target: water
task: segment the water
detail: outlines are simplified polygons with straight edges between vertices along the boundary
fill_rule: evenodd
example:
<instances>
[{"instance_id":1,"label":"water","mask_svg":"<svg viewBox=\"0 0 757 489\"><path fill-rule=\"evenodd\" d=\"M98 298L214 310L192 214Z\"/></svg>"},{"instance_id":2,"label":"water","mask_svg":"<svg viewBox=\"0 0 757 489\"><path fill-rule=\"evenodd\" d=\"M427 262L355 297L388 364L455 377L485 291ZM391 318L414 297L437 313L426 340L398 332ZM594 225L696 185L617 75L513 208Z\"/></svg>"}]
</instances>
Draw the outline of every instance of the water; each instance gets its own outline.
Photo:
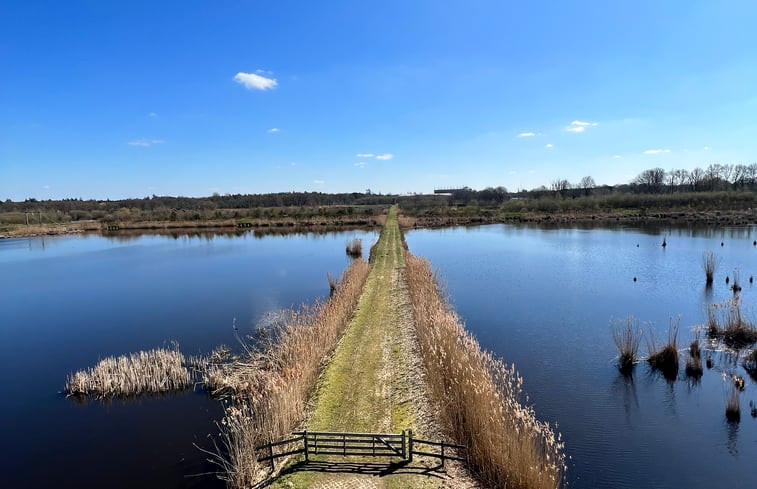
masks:
<instances>
[{"instance_id":1,"label":"water","mask_svg":"<svg viewBox=\"0 0 757 489\"><path fill-rule=\"evenodd\" d=\"M217 234L114 236L79 236L0 240L0 370L4 375L4 390L0 410L0 435L3 445L0 461L0 487L67 488L108 487L203 488L224 487L213 475L197 475L217 470L194 444L209 450L213 446L206 435L218 433L214 423L221 419L222 406L199 391L122 401L78 403L60 394L68 372L94 365L102 357L168 345L175 340L186 355L206 352L223 343L234 347L232 323L234 319L242 332L250 332L266 313L328 296L327 272L338 277L348 264L344 251L346 240L362 236L366 251L377 236L374 232L346 231L337 233L260 236L251 233L222 235Z\"/></svg>"},{"instance_id":2,"label":"water","mask_svg":"<svg viewBox=\"0 0 757 489\"><path fill-rule=\"evenodd\" d=\"M565 441L569 464L569 484L575 488L673 488L754 487L757 456L757 420L749 415L748 400L757 401L757 384L738 366L729 365L727 356L715 352L713 370L706 369L699 385L686 380L682 369L676 382L668 383L644 364L637 365L633 380L626 380L613 365L617 353L609 330L612 324L632 315L642 321L647 336L653 330L659 343L666 339L670 316L680 316L679 348L685 348L695 336L692 326L704 323L706 305L733 297L724 279L739 267L743 289L740 296L750 319L756 320L752 307L757 303L757 284L749 284L749 275L757 275L757 228L622 228L552 229L510 225L492 225L478 227L412 231L406 235L410 251L429 259L445 283L453 305L482 345L516 366L525 379L525 387L540 419L557 423ZM725 421L726 384L721 376L724 371L744 375L747 385L741 397L741 422L736 424ZM722 259L712 290L706 291L701 263L703 251L714 251ZM660 247L665 236L668 248Z\"/></svg>"}]
</instances>

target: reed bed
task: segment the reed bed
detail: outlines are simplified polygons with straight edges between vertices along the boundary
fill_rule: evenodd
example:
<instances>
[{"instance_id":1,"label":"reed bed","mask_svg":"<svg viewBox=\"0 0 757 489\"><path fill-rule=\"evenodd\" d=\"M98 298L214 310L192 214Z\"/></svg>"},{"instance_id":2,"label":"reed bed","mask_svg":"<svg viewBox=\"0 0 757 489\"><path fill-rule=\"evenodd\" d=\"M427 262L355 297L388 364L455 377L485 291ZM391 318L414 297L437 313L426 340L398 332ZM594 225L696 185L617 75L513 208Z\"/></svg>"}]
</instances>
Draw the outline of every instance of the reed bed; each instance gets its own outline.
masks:
<instances>
[{"instance_id":1,"label":"reed bed","mask_svg":"<svg viewBox=\"0 0 757 489\"><path fill-rule=\"evenodd\" d=\"M70 374L66 380L65 391L68 395L79 396L93 396L100 398L135 396L147 393L157 393L187 389L191 383L191 376L186 364L184 355L175 349L155 349L115 357L111 356L101 360L93 367Z\"/></svg>"},{"instance_id":2,"label":"reed bed","mask_svg":"<svg viewBox=\"0 0 757 489\"><path fill-rule=\"evenodd\" d=\"M412 299L417 336L426 371L430 394L439 409L442 425L448 436L467 446L471 467L487 486L518 489L531 488L555 488L563 485L566 468L562 442L559 434L548 424L537 419L533 408L525 403L522 378L515 369L481 348L478 342L464 327L459 318L442 296L428 261L408 254L406 258L406 275Z\"/></svg>"},{"instance_id":3,"label":"reed bed","mask_svg":"<svg viewBox=\"0 0 757 489\"><path fill-rule=\"evenodd\" d=\"M625 322L625 326L617 325L614 327L612 332L614 342L619 352L618 367L624 375L629 375L632 373L634 366L638 359L638 352L643 332L638 326L637 321L630 315Z\"/></svg>"},{"instance_id":4,"label":"reed bed","mask_svg":"<svg viewBox=\"0 0 757 489\"><path fill-rule=\"evenodd\" d=\"M719 263L719 260L714 252L704 252L702 258L702 264L706 277L706 283L709 287L713 284L715 272Z\"/></svg>"},{"instance_id":5,"label":"reed bed","mask_svg":"<svg viewBox=\"0 0 757 489\"><path fill-rule=\"evenodd\" d=\"M745 318L741 308L741 304L739 296L735 296L734 298L721 304L713 304L708 307L707 311L707 320L708 334L711 338L722 339L727 346L734 348L742 348L757 343L757 327Z\"/></svg>"},{"instance_id":6,"label":"reed bed","mask_svg":"<svg viewBox=\"0 0 757 489\"><path fill-rule=\"evenodd\" d=\"M346 253L349 257L354 258L362 258L362 240L359 238L355 238L348 242L346 246Z\"/></svg>"},{"instance_id":7,"label":"reed bed","mask_svg":"<svg viewBox=\"0 0 757 489\"><path fill-rule=\"evenodd\" d=\"M318 377L352 318L370 269L366 261L359 259L352 262L344 273L334 294L325 302L291 312L289 319L273 336L277 339L263 347L248 347L246 354L233 363L213 365L205 377L210 390L228 395L227 407L220 425L221 433L216 451L211 453L212 458L221 468L220 477L232 488L248 487L260 481L268 471L267 464L258 464L255 447L274 439L285 437L300 425L304 419L307 403L316 385Z\"/></svg>"}]
</instances>

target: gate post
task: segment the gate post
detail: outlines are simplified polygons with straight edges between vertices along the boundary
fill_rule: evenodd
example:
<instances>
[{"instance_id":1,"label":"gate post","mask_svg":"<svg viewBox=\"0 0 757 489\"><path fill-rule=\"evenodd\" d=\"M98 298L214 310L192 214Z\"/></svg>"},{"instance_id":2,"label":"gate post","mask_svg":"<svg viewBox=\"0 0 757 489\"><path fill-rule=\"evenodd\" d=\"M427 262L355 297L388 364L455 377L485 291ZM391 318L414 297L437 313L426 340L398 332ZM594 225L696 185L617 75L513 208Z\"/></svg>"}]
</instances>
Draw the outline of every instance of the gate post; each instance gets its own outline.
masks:
<instances>
[{"instance_id":1,"label":"gate post","mask_svg":"<svg viewBox=\"0 0 757 489\"><path fill-rule=\"evenodd\" d=\"M412 429L408 429L408 439L409 437L408 444L409 449L408 452L408 461L411 462L413 461L413 434Z\"/></svg>"},{"instance_id":2,"label":"gate post","mask_svg":"<svg viewBox=\"0 0 757 489\"><path fill-rule=\"evenodd\" d=\"M304 449L305 461L308 462L309 460L308 436L307 429L306 431L305 429L303 433Z\"/></svg>"},{"instance_id":3,"label":"gate post","mask_svg":"<svg viewBox=\"0 0 757 489\"><path fill-rule=\"evenodd\" d=\"M402 433L402 442L401 440L402 446L402 458L405 459L407 458L406 451L406 438L405 431L403 428Z\"/></svg>"}]
</instances>

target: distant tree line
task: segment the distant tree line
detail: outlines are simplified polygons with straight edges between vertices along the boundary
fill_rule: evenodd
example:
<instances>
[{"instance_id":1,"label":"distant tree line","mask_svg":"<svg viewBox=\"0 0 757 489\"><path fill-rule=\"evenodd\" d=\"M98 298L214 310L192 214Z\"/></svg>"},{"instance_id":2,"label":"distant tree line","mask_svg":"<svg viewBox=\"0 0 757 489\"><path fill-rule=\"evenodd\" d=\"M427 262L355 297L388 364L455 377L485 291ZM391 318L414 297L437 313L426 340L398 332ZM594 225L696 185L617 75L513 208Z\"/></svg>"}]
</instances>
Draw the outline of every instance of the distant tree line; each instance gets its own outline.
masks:
<instances>
[{"instance_id":1,"label":"distant tree line","mask_svg":"<svg viewBox=\"0 0 757 489\"><path fill-rule=\"evenodd\" d=\"M274 218L301 214L337 216L356 213L367 214L379 212L380 207L399 202L404 211L413 214L441 208L468 206L473 213L478 208L498 208L505 212L535 210L541 212L552 212L603 207L610 208L633 207L715 206L734 207L751 206L757 190L757 163L749 165L712 164L705 168L665 170L661 168L646 169L626 185L597 185L593 177L587 175L574 184L564 178L552 181L549 187L543 186L530 190L509 191L503 186L475 190L465 187L444 195L388 195L374 194L369 191L349 193L291 192L264 194L230 194L196 198L152 195L141 199L101 200L66 199L58 200L38 200L31 198L22 202L0 201L0 214L14 214L12 222L26 222L25 213L44 213L46 219L59 221L92 219L101 220L176 220L260 218ZM750 194L739 196L731 195L733 191ZM705 198L702 193L713 194Z\"/></svg>"}]
</instances>

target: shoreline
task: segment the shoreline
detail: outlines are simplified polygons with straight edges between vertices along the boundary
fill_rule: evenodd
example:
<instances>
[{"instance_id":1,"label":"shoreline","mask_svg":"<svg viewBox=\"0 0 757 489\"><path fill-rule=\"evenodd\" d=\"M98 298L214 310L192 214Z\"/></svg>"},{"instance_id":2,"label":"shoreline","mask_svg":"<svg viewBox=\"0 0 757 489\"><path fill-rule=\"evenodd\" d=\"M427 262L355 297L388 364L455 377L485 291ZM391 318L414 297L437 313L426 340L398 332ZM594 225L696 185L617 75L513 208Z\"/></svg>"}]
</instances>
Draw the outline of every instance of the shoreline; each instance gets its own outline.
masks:
<instances>
[{"instance_id":1,"label":"shoreline","mask_svg":"<svg viewBox=\"0 0 757 489\"><path fill-rule=\"evenodd\" d=\"M401 227L405 229L517 223L544 225L573 225L594 224L598 225L655 223L669 225L745 226L757 225L757 211L751 210L670 211L646 212L631 210L616 212L599 211L591 213L508 213L500 214L484 210L476 215L437 215L417 216L402 214L399 218ZM386 219L386 215L375 215L371 217L327 219L240 220L202 221L154 221L115 223L95 222L50 224L27 226L19 225L0 231L0 239L58 236L89 233L107 234L151 232L185 232L196 231L243 232L248 230L277 232L322 230L327 231L346 229L374 229L382 227Z\"/></svg>"}]
</instances>

